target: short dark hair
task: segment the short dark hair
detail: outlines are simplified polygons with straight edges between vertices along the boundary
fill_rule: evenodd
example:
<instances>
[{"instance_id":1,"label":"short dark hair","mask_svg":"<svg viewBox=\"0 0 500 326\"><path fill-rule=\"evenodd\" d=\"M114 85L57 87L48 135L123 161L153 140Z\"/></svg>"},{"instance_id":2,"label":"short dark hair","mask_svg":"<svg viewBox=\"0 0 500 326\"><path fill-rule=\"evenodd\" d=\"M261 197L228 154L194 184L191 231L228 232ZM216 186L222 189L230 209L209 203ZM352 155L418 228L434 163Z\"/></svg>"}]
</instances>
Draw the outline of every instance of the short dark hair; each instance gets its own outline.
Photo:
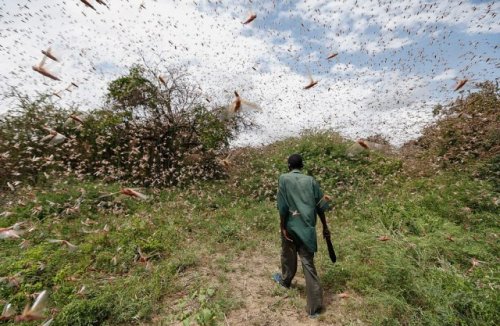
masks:
<instances>
[{"instance_id":1,"label":"short dark hair","mask_svg":"<svg viewBox=\"0 0 500 326\"><path fill-rule=\"evenodd\" d=\"M289 170L298 169L302 169L303 167L303 160L300 154L293 154L289 156L288 160L288 164Z\"/></svg>"}]
</instances>

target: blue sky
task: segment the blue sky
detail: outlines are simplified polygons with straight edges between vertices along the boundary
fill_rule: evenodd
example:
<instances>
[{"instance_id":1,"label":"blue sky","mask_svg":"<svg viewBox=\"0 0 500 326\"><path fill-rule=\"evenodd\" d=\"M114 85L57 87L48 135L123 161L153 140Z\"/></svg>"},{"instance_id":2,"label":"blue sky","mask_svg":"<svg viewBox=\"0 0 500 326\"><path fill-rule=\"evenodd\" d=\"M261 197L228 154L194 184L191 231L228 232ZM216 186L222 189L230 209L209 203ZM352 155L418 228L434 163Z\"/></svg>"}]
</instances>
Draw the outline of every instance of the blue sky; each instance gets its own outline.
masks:
<instances>
[{"instance_id":1,"label":"blue sky","mask_svg":"<svg viewBox=\"0 0 500 326\"><path fill-rule=\"evenodd\" d=\"M62 105L78 105L85 108L96 107L103 103L107 83L127 71L129 67L145 58L149 64L164 69L181 66L189 72L192 80L198 84L214 104L230 104L234 90L238 90L243 97L260 105L263 112L251 114L261 129L243 133L234 145L255 145L298 134L302 130L317 128L331 128L351 138L365 137L380 132L397 145L416 137L425 125L433 121L432 106L439 102L445 103L459 96L453 89L457 79L471 79L462 90L466 93L472 91L476 82L498 79L499 63L500 4L492 1L364 1L358 0L256 1L200 1L143 0L145 9L139 9L142 0L107 0L110 10L92 1L98 12L85 7L81 1L18 1L0 0L0 91L5 91L10 84L28 93L59 91L72 81L79 83L79 88L55 101ZM30 67L41 60L40 50L49 46L62 58L60 63L49 62L46 68L61 77L62 82L55 82L35 73ZM308 70L319 83L307 92L303 88L308 82ZM248 25L241 25L252 10L258 17ZM338 51L338 56L328 62L326 55ZM8 109L8 103L0 106L0 113Z\"/></svg>"}]
</instances>

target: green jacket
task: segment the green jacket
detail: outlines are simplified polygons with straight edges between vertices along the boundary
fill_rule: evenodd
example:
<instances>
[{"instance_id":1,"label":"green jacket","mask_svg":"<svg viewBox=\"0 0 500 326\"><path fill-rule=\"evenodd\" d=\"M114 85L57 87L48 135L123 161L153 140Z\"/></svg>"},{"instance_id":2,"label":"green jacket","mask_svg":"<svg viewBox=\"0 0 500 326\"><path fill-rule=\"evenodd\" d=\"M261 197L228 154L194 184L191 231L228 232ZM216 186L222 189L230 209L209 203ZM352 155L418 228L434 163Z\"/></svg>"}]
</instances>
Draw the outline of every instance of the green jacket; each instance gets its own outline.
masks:
<instances>
[{"instance_id":1,"label":"green jacket","mask_svg":"<svg viewBox=\"0 0 500 326\"><path fill-rule=\"evenodd\" d=\"M302 174L299 170L292 170L291 172L281 175L278 182L277 205L280 216L285 217L285 225L286 229L292 237L294 241L300 245L304 245L310 252L317 252L317 237L315 228L317 219L317 213L326 211L329 207L328 203L324 198L323 194L317 182L313 177Z\"/></svg>"}]
</instances>

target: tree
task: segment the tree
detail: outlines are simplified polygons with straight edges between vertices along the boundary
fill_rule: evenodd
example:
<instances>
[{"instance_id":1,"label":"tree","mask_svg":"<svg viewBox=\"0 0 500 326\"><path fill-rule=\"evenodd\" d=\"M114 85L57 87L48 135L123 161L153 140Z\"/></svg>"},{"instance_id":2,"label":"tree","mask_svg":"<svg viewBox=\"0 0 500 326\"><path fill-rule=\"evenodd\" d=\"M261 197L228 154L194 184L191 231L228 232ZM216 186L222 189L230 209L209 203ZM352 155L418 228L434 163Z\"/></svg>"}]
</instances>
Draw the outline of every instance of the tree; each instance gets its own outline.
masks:
<instances>
[{"instance_id":1,"label":"tree","mask_svg":"<svg viewBox=\"0 0 500 326\"><path fill-rule=\"evenodd\" d=\"M80 178L97 177L105 181L126 181L134 184L148 186L164 186L188 183L199 178L205 179L223 176L224 171L216 156L227 150L230 142L240 129L251 125L243 117L220 114L226 110L220 107L210 109L205 106L200 88L187 80L187 73L170 68L164 77L142 66L133 66L127 75L118 78L109 84L106 102L102 107L84 113L76 108L63 109L53 103L50 96L41 95L33 100L14 91L9 95L17 100L17 107L0 119L0 164L7 168L0 174L1 186L12 180L24 179L35 183L40 174L74 175ZM58 135L57 141L49 140L51 134Z\"/></svg>"}]
</instances>

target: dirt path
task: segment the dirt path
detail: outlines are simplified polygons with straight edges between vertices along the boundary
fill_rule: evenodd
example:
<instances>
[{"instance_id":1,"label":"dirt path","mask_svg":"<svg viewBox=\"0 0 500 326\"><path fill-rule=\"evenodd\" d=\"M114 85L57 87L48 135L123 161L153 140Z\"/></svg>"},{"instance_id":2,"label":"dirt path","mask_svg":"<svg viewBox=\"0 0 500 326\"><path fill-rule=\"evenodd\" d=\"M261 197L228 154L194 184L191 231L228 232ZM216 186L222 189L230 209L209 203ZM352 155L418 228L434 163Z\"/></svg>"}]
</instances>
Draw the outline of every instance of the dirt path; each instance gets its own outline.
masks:
<instances>
[{"instance_id":1,"label":"dirt path","mask_svg":"<svg viewBox=\"0 0 500 326\"><path fill-rule=\"evenodd\" d=\"M153 318L153 325L186 325L179 321L199 309L199 305L192 295L193 291L202 288L223 288L229 301L233 303L235 308L227 313L224 317L223 324L227 326L253 325L257 326L275 326L284 325L288 326L303 325L307 326L326 325L364 325L358 317L363 306L363 302L360 297L353 295L343 299L325 289L324 298L325 312L316 319L310 319L306 312L305 279L300 265L290 289L286 289L276 284L272 279L273 274L280 271L280 249L275 243L261 242L258 249L249 249L231 254L215 253L202 255L208 258L194 268L182 273L177 282L182 290L165 300L166 310L163 314L171 316L169 320ZM189 325L197 325L192 318ZM198 284L192 284L193 280L197 280Z\"/></svg>"},{"instance_id":2,"label":"dirt path","mask_svg":"<svg viewBox=\"0 0 500 326\"><path fill-rule=\"evenodd\" d=\"M274 283L271 278L273 273L279 272L279 249L271 245L262 245L260 252L254 250L241 253L230 262L231 274L226 276L229 282L229 286L232 290L232 296L239 299L241 303L241 308L232 311L226 316L225 325L231 326L236 325L285 325L289 326L296 325L362 325L360 321L351 314L345 315L350 301L356 301L356 298L342 299L325 291L324 295L326 311L317 319L308 318L305 308L306 304L305 291L305 280L300 266L290 290L282 288Z\"/></svg>"}]
</instances>

